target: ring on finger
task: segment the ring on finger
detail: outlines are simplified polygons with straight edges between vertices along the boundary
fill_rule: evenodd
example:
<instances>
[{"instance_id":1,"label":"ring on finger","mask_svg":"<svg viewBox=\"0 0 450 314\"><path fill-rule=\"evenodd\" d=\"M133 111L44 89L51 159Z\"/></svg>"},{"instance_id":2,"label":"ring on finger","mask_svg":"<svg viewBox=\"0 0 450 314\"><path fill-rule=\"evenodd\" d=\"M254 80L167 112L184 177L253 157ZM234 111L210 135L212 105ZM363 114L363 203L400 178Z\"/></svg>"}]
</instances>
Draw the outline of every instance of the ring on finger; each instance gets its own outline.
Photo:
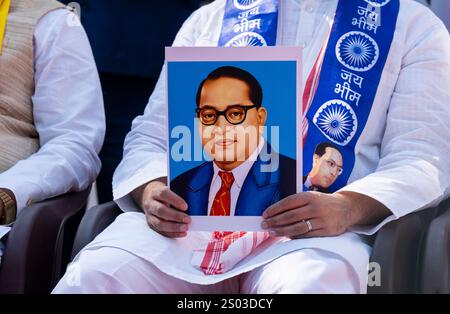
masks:
<instances>
[{"instance_id":1,"label":"ring on finger","mask_svg":"<svg viewBox=\"0 0 450 314\"><path fill-rule=\"evenodd\" d=\"M303 220L303 222L307 225L308 231L306 232L310 232L314 229L313 228L312 224L310 220Z\"/></svg>"}]
</instances>

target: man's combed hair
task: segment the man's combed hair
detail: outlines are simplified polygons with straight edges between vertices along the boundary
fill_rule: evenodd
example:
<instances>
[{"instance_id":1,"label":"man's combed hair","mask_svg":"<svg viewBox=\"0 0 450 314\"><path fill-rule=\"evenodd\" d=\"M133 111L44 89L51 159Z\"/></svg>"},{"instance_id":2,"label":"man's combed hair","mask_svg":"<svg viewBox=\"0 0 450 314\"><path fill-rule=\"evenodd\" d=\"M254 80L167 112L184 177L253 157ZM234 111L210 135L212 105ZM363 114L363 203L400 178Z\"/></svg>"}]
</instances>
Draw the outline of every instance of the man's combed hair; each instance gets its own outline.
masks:
<instances>
[{"instance_id":1,"label":"man's combed hair","mask_svg":"<svg viewBox=\"0 0 450 314\"><path fill-rule=\"evenodd\" d=\"M201 92L204 84L208 81L216 80L220 78L232 78L237 79L246 83L249 87L249 97L254 105L258 106L258 108L262 106L263 97L263 93L261 85L258 81L252 74L245 70L236 67L230 66L224 66L214 70L203 80L199 86L196 97L196 103L198 108L200 106L200 102Z\"/></svg>"},{"instance_id":2,"label":"man's combed hair","mask_svg":"<svg viewBox=\"0 0 450 314\"><path fill-rule=\"evenodd\" d=\"M335 149L340 152L339 148L336 145L329 142L323 142L319 144L318 144L315 150L314 154L319 156L319 157L323 156L326 152L326 148L331 148Z\"/></svg>"}]
</instances>

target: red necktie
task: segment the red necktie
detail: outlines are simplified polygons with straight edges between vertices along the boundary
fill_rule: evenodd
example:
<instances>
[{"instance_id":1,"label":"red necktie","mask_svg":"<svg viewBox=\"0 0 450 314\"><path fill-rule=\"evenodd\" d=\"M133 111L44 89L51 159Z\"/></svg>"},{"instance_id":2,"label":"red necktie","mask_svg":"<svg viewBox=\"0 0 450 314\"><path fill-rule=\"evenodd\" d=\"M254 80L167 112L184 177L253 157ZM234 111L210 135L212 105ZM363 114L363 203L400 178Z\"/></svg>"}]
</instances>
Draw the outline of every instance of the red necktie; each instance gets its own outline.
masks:
<instances>
[{"instance_id":1,"label":"red necktie","mask_svg":"<svg viewBox=\"0 0 450 314\"><path fill-rule=\"evenodd\" d=\"M232 172L224 172L220 171L219 176L222 182L221 186L214 199L211 210L210 216L230 216L231 204L231 187L234 182L234 177Z\"/></svg>"}]
</instances>

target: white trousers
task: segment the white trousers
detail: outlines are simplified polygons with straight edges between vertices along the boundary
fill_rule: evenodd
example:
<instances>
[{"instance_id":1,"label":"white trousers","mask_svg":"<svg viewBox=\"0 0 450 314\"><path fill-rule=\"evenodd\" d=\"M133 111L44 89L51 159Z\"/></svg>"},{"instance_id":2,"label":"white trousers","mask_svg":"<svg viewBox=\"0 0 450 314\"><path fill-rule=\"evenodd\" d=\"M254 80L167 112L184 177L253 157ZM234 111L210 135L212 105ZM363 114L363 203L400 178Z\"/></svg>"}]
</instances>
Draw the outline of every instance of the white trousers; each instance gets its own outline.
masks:
<instances>
[{"instance_id":1,"label":"white trousers","mask_svg":"<svg viewBox=\"0 0 450 314\"><path fill-rule=\"evenodd\" d=\"M162 272L153 264L126 251L117 248L103 247L95 250L84 250L76 261L70 265L67 272L54 289L53 293L136 293L200 294L226 294L235 293L253 294L294 293L298 294L315 293L356 293L360 291L358 278L352 267L343 259L333 253L317 249L303 249L283 256L263 266L241 275L213 285L198 285L172 277Z\"/></svg>"}]
</instances>

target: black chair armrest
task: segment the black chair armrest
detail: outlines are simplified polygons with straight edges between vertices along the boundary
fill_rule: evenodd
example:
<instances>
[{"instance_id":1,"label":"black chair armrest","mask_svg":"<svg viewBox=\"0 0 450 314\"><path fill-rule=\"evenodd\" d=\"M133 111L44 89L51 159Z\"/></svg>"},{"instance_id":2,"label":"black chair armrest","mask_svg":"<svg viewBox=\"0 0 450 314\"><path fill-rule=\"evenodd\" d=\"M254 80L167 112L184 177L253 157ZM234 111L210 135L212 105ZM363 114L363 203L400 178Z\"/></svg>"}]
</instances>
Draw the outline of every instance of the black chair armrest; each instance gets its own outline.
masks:
<instances>
[{"instance_id":1,"label":"black chair armrest","mask_svg":"<svg viewBox=\"0 0 450 314\"><path fill-rule=\"evenodd\" d=\"M423 293L431 293L450 294L450 200L444 204L440 211L445 210L443 214L432 221L425 240L425 247L423 257L423 261L422 280L421 284Z\"/></svg>"},{"instance_id":2,"label":"black chair armrest","mask_svg":"<svg viewBox=\"0 0 450 314\"><path fill-rule=\"evenodd\" d=\"M117 216L123 213L115 202L109 202L91 208L87 210L79 226L75 239L72 252L72 259L80 252L82 248L86 246L90 242L113 222Z\"/></svg>"},{"instance_id":3,"label":"black chair armrest","mask_svg":"<svg viewBox=\"0 0 450 314\"><path fill-rule=\"evenodd\" d=\"M34 204L22 210L18 217L7 238L5 251L0 268L0 293L49 293L54 283L59 279L62 269L63 245L68 232L66 224L75 216L82 214L90 191L90 187L84 191L68 194Z\"/></svg>"},{"instance_id":4,"label":"black chair armrest","mask_svg":"<svg viewBox=\"0 0 450 314\"><path fill-rule=\"evenodd\" d=\"M380 265L380 273L381 286L368 286L368 293L375 294L414 293L419 292L419 281L421 270L420 257L421 259L422 243L427 229L431 221L438 212L438 208L432 208L413 213L391 222L387 224L377 233L370 260Z\"/></svg>"}]
</instances>

